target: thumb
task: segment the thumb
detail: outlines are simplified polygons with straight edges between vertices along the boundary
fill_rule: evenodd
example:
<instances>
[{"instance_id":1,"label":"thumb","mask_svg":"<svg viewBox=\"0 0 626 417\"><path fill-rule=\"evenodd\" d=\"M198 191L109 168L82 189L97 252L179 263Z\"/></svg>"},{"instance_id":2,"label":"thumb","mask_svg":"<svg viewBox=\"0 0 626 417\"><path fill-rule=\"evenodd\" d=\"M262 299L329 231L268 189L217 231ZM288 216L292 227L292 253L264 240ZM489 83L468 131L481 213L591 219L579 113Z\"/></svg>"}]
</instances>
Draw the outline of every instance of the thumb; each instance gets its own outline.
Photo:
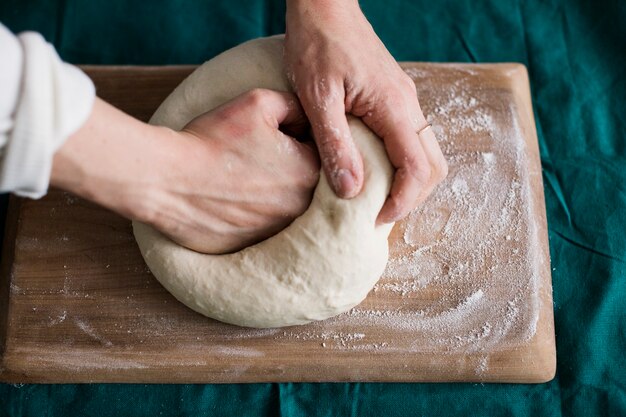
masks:
<instances>
[{"instance_id":1,"label":"thumb","mask_svg":"<svg viewBox=\"0 0 626 417\"><path fill-rule=\"evenodd\" d=\"M363 162L354 142L348 125L343 100L334 95L334 99L325 100L324 105L319 105L319 100L312 100L306 99L302 100L302 105L309 119L320 156L322 167L330 186L337 195L342 198L352 198L359 194L363 183Z\"/></svg>"},{"instance_id":2,"label":"thumb","mask_svg":"<svg viewBox=\"0 0 626 417\"><path fill-rule=\"evenodd\" d=\"M306 127L308 122L306 116L295 95L291 93L266 89L255 89L248 92L252 99L257 101L261 108L263 115L273 128L286 127L290 127L294 129L302 130Z\"/></svg>"}]
</instances>

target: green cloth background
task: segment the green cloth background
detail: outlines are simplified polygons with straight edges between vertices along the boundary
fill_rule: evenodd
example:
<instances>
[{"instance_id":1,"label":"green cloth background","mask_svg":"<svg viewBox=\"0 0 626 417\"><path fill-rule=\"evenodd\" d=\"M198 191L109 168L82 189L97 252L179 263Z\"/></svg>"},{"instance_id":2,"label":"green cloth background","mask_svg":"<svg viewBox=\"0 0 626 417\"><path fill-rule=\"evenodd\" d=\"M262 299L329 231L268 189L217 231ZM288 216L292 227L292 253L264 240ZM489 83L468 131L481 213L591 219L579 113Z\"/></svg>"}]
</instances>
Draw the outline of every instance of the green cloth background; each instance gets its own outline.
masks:
<instances>
[{"instance_id":1,"label":"green cloth background","mask_svg":"<svg viewBox=\"0 0 626 417\"><path fill-rule=\"evenodd\" d=\"M0 385L0 415L23 416L101 415L166 416L182 415L293 416L309 415L436 416L460 415L517 416L626 416L626 167L626 1L602 1L533 0L523 1L368 0L360 3L377 32L397 60L486 62L515 60L528 66L541 151L553 271L558 370L556 379L547 384L531 385L487 384L264 384L242 385ZM1 0L0 20L14 31L37 30L53 43L66 61L83 64L197 64L243 41L284 31L284 5L282 0L161 0L157 1L123 0Z\"/></svg>"}]
</instances>

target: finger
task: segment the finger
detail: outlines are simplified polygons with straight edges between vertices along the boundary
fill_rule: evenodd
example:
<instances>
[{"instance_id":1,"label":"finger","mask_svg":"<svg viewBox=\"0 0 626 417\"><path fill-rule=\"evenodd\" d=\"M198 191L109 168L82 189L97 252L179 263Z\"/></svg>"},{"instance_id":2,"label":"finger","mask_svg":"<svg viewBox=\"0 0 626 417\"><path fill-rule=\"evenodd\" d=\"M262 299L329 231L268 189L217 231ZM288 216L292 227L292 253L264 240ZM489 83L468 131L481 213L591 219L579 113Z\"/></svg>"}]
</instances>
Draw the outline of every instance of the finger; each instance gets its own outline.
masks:
<instances>
[{"instance_id":1,"label":"finger","mask_svg":"<svg viewBox=\"0 0 626 417\"><path fill-rule=\"evenodd\" d=\"M427 129L418 136L431 168L431 176L428 187L418 196L417 205L423 203L433 191L435 187L447 177L448 173L448 166L442 151L436 138L435 134L432 129Z\"/></svg>"},{"instance_id":2,"label":"finger","mask_svg":"<svg viewBox=\"0 0 626 417\"><path fill-rule=\"evenodd\" d=\"M249 91L243 95L248 104L256 108L260 109L262 115L271 127L277 128L280 126L286 126L302 124L306 126L308 124L306 116L296 96L291 93L278 91L267 89L258 88Z\"/></svg>"},{"instance_id":3,"label":"finger","mask_svg":"<svg viewBox=\"0 0 626 417\"><path fill-rule=\"evenodd\" d=\"M252 96L250 100L261 106L264 118L272 128L278 128L284 133L295 138L297 141L302 142L313 139L310 136L310 125L308 120L296 95L288 92L284 92L265 89L254 89L247 93Z\"/></svg>"},{"instance_id":4,"label":"finger","mask_svg":"<svg viewBox=\"0 0 626 417\"><path fill-rule=\"evenodd\" d=\"M322 166L332 189L340 198L354 198L360 191L363 184L363 163L360 155L354 143L347 121L345 110L343 89L336 87L333 93L316 88L310 89L300 96L305 111L310 121L315 141L318 147Z\"/></svg>"},{"instance_id":5,"label":"finger","mask_svg":"<svg viewBox=\"0 0 626 417\"><path fill-rule=\"evenodd\" d=\"M376 223L388 223L396 221L404 217L424 199L432 188L431 181L431 162L416 132L417 128L426 122L413 88L408 91L398 91L389 94L384 101L371 111L367 112L363 120L377 135L383 139L390 161L396 170L389 196L382 208Z\"/></svg>"},{"instance_id":6,"label":"finger","mask_svg":"<svg viewBox=\"0 0 626 417\"><path fill-rule=\"evenodd\" d=\"M396 170L389 196L382 208L377 219L377 223L388 223L396 221L407 215L416 205L420 195L429 188L430 172L430 163L416 132L416 126L421 120L425 120L416 97L411 94L402 94L394 97L390 96L373 111L364 117L364 122L377 134L383 139L389 159Z\"/></svg>"},{"instance_id":7,"label":"finger","mask_svg":"<svg viewBox=\"0 0 626 417\"><path fill-rule=\"evenodd\" d=\"M407 122L390 133L386 139L387 150L390 160L396 169L390 193L378 216L377 223L390 223L403 218L420 202L420 197L426 194L430 186L431 168L428 158L418 137L412 128L411 124Z\"/></svg>"}]
</instances>

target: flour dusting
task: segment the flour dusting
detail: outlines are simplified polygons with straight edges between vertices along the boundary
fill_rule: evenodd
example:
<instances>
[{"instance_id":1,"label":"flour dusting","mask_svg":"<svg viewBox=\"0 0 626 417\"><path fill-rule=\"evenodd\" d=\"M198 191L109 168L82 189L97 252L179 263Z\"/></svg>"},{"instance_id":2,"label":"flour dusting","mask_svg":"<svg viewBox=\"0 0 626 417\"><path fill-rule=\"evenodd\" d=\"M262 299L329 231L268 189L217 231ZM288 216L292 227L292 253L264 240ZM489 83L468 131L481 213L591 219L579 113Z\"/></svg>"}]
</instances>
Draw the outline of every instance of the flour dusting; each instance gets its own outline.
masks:
<instances>
[{"instance_id":1,"label":"flour dusting","mask_svg":"<svg viewBox=\"0 0 626 417\"><path fill-rule=\"evenodd\" d=\"M303 358L312 353L344 358L379 358L386 366L398 358L386 353L395 352L403 358L417 354L433 354L433 368L452 360L480 379L488 379L490 370L499 367L497 352L525 347L536 336L541 305L539 266L543 261L533 220L527 157L515 110L509 106L511 97L469 81L477 74L473 69L448 70L446 89L431 81L432 70L411 67L407 72L416 82L419 97L429 97L421 102L448 162L449 175L428 200L393 228L387 269L367 299L355 308L328 320L281 329L253 329L230 326L202 318L177 302L149 276L150 270L125 247L134 238L120 225L115 257L85 252L81 235L71 228L54 238L54 246L38 236L38 230L16 241L17 248L37 260L45 248L57 250L63 266L50 271L51 285L41 279L10 282L10 297L29 300L35 295L45 301L38 304L19 303L21 316L37 322L41 329L62 337L62 349L41 349L48 340L12 351L19 356L29 355L38 364L52 364L79 371L85 369L132 370L152 367L152 355L169 355L191 345L193 354L174 358L180 366L213 367L219 357L232 375L244 374L252 361L271 362L285 347L301 349ZM63 192L59 208L46 211L56 221L73 224L72 212L85 205L71 194ZM76 314L71 304L83 300L90 310L111 318L112 326L88 314ZM95 270L107 275L107 282L88 278ZM276 150L285 154L291 150L279 144Z\"/></svg>"},{"instance_id":2,"label":"flour dusting","mask_svg":"<svg viewBox=\"0 0 626 417\"><path fill-rule=\"evenodd\" d=\"M79 329L81 330L92 339L99 342L103 345L107 347L113 346L113 343L105 338L96 331L90 324L85 321L78 318L74 318L74 322Z\"/></svg>"},{"instance_id":3,"label":"flour dusting","mask_svg":"<svg viewBox=\"0 0 626 417\"><path fill-rule=\"evenodd\" d=\"M429 79L430 72L413 68L406 72L416 81L419 96L429 96L432 100L421 102L449 164L449 175L425 204L415 210L393 230L397 238L391 239L390 258L385 272L374 288L376 309L369 300L343 314L320 323L307 324L306 331L288 331L276 334L274 339L319 340L324 348L379 351L444 352L460 352L481 354L474 370L478 376L488 371L489 353L527 343L535 336L540 306L538 290L536 234L530 214L530 185L523 139L514 111L503 97L472 85L469 81L475 74L464 71L455 74L447 89L434 91ZM377 329L393 329L394 337L385 339ZM329 327L345 329L344 333L328 332Z\"/></svg>"}]
</instances>

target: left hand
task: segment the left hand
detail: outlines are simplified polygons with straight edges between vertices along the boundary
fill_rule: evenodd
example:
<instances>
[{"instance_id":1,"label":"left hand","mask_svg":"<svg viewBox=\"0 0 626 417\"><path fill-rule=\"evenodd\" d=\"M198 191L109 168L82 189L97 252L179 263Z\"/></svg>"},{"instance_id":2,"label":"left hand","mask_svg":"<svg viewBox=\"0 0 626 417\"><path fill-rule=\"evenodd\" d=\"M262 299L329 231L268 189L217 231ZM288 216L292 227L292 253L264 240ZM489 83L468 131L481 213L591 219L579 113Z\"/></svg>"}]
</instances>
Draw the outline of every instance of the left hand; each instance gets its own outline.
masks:
<instances>
[{"instance_id":1,"label":"left hand","mask_svg":"<svg viewBox=\"0 0 626 417\"><path fill-rule=\"evenodd\" d=\"M387 50L359 8L357 1L287 0L287 24L285 46L285 63L289 79L310 121L326 175L332 188L341 198L352 198L360 192L363 182L363 163L352 139L345 114L350 113L358 117L383 140L390 160L396 170L390 194L378 216L378 223L389 223L401 219L427 198L437 184L447 176L447 163L430 128L418 136L416 132L427 124L419 104L414 83L403 71Z\"/></svg>"}]
</instances>

